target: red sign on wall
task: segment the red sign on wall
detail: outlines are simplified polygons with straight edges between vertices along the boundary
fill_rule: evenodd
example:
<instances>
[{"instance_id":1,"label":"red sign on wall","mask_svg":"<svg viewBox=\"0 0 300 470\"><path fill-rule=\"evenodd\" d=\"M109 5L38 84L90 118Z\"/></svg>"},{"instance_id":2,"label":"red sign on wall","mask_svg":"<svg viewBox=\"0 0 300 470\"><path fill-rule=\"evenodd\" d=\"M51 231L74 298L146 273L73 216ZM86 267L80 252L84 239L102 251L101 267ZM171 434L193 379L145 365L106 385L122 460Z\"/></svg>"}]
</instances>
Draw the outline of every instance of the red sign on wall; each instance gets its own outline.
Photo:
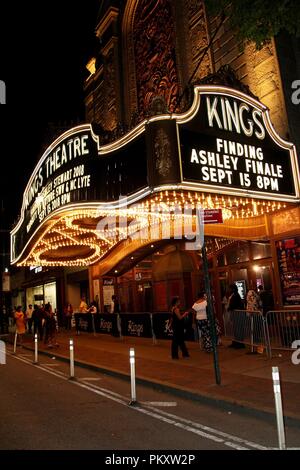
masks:
<instances>
[{"instance_id":1,"label":"red sign on wall","mask_svg":"<svg viewBox=\"0 0 300 470\"><path fill-rule=\"evenodd\" d=\"M222 210L223 209L205 209L204 212L204 224L210 224L219 223L223 223Z\"/></svg>"}]
</instances>

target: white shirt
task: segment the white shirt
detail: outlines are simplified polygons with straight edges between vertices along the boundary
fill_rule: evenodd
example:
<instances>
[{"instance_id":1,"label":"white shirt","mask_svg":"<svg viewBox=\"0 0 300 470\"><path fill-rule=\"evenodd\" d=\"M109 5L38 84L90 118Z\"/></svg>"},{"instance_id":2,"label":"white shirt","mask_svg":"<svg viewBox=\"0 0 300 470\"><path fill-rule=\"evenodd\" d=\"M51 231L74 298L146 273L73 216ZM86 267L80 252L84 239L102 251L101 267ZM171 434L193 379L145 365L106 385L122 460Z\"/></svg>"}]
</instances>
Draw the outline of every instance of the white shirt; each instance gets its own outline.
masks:
<instances>
[{"instance_id":1,"label":"white shirt","mask_svg":"<svg viewBox=\"0 0 300 470\"><path fill-rule=\"evenodd\" d=\"M33 311L33 308L28 308L26 312L26 315L28 319L31 319Z\"/></svg>"},{"instance_id":2,"label":"white shirt","mask_svg":"<svg viewBox=\"0 0 300 470\"><path fill-rule=\"evenodd\" d=\"M199 320L207 320L207 314L206 312L207 302L208 301L204 300L198 303L197 302L193 304L192 308L196 311L196 319Z\"/></svg>"}]
</instances>

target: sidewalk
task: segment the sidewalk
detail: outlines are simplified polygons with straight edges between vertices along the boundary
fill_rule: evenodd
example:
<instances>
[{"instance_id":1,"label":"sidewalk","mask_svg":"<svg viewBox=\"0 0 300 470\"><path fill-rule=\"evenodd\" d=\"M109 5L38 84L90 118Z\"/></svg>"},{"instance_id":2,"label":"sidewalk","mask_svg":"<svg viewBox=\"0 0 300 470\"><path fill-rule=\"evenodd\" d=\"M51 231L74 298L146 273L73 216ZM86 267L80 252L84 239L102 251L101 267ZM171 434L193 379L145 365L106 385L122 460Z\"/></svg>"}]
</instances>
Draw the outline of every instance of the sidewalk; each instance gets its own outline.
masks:
<instances>
[{"instance_id":1,"label":"sidewalk","mask_svg":"<svg viewBox=\"0 0 300 470\"><path fill-rule=\"evenodd\" d=\"M218 348L222 385L215 385L215 379L213 361L213 355L200 351L198 343L187 343L191 358L173 361L170 356L170 340L159 340L154 346L151 339L126 337L122 339L102 334L81 333L78 337L73 333L61 331L58 336L59 349L49 349L40 343L38 349L58 358L69 359L69 338L74 338L75 361L89 367L98 368L109 373L129 377L129 348L134 346L136 358L136 375L139 380L180 394L214 404L218 403L225 407L236 405L247 409L275 414L273 388L271 374L273 366L278 366L280 371L284 413L286 418L290 418L300 423L300 365L293 365L291 361L291 352L279 352L282 356L269 359L264 355L250 355L248 349L235 350L227 347L227 342ZM24 340L24 347L33 349L34 345L32 337L27 336Z\"/></svg>"}]
</instances>

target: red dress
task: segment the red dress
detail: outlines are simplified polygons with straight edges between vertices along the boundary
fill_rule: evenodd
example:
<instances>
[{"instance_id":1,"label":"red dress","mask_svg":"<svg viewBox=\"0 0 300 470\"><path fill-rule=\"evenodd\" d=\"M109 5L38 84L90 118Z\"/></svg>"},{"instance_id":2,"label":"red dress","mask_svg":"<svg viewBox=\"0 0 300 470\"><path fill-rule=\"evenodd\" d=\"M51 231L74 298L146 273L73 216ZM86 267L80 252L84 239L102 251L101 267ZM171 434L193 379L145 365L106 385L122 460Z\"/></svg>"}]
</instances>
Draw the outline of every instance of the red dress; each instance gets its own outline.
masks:
<instances>
[{"instance_id":1,"label":"red dress","mask_svg":"<svg viewBox=\"0 0 300 470\"><path fill-rule=\"evenodd\" d=\"M25 321L25 316L23 312L16 312L14 316L15 317L16 325L16 330L18 334L24 334L26 330Z\"/></svg>"}]
</instances>

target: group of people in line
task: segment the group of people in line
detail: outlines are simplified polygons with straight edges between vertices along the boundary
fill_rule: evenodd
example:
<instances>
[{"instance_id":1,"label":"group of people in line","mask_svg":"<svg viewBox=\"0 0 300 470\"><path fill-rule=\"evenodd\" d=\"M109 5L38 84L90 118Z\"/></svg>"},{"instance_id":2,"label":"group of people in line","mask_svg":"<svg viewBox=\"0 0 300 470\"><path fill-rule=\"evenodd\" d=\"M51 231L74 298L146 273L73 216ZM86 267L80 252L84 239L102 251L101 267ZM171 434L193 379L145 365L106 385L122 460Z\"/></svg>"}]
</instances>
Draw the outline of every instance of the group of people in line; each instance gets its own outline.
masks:
<instances>
[{"instance_id":1,"label":"group of people in line","mask_svg":"<svg viewBox=\"0 0 300 470\"><path fill-rule=\"evenodd\" d=\"M96 300L92 301L90 305L87 304L85 296L82 296L78 310L74 315L75 323L75 327L77 335L81 334L80 333L80 329L79 325L80 321L79 314L91 314L93 315L99 313L98 303ZM70 330L72 325L72 321L73 309L71 304L67 304L64 310L64 313L66 321L66 330ZM120 304L117 295L112 295L111 302L109 309L109 313L120 313ZM95 331L94 321L93 319L93 328Z\"/></svg>"},{"instance_id":2,"label":"group of people in line","mask_svg":"<svg viewBox=\"0 0 300 470\"><path fill-rule=\"evenodd\" d=\"M19 340L20 345L22 345L23 339L23 335L27 332L30 334L38 334L39 340L49 347L57 347L56 335L57 327L55 314L50 303L41 306L29 304L27 310L24 312L21 306L17 306L13 314L15 320L16 330Z\"/></svg>"},{"instance_id":3,"label":"group of people in line","mask_svg":"<svg viewBox=\"0 0 300 470\"><path fill-rule=\"evenodd\" d=\"M182 357L189 357L189 353L184 340L185 330L185 319L190 318L192 322L201 338L202 346L205 352L209 353L213 351L213 343L211 335L211 326L207 314L208 301L204 291L200 291L194 303L190 309L184 312L180 311L180 301L179 297L173 297L171 304L171 323L173 331L173 337L171 347L171 355L172 359L179 359L179 349L181 349ZM29 305L25 313L20 306L16 307L14 313L14 317L16 325L16 332L22 345L22 337L26 331L30 334L38 333L40 339L49 347L58 346L56 339L57 323L51 304L47 303L46 305ZM253 289L248 290L246 297L246 305L243 301L238 291L237 284L231 284L222 301L223 307L223 313L246 309L249 312L260 312L264 315L270 310L274 308L273 298L271 292L264 290L262 286L258 286L257 291ZM88 313L94 314L98 313L98 304L95 300L88 306L85 297L82 297L77 313L83 314ZM71 304L67 303L63 311L64 317L63 321L66 329L71 330L72 326L73 308ZM220 344L221 329L215 313L215 298L212 296L213 315L215 322L216 345ZM114 294L111 300L110 313L119 313L120 309L119 298ZM243 341L233 341L229 347L238 348L245 348ZM76 330L79 335L79 318L75 313L75 324Z\"/></svg>"},{"instance_id":4,"label":"group of people in line","mask_svg":"<svg viewBox=\"0 0 300 470\"><path fill-rule=\"evenodd\" d=\"M179 359L178 351L180 347L182 353L182 357L190 357L184 340L185 328L185 319L192 315L193 324L197 326L198 334L201 335L202 346L205 352L209 353L213 351L213 345L211 333L211 326L207 314L207 308L208 306L207 297L204 291L200 291L195 302L190 310L183 312L180 311L180 301L179 297L173 297L171 305L171 322L173 329L173 337L171 347L171 355L172 359ZM274 309L274 303L272 293L266 290L261 286L258 286L257 291L253 289L249 289L246 296L246 306L239 294L237 284L231 284L222 301L223 307L223 313L246 309L249 312L261 312L264 316L270 310ZM213 317L215 321L216 344L220 345L221 328L215 313L215 298L212 296ZM241 341L237 341L233 340L229 347L238 349L245 348L245 344Z\"/></svg>"},{"instance_id":5,"label":"group of people in line","mask_svg":"<svg viewBox=\"0 0 300 470\"><path fill-rule=\"evenodd\" d=\"M79 313L90 313L94 314L98 313L98 303L95 299L88 307L87 301L86 303L86 298L83 296L80 303L79 308ZM112 295L109 310L108 314L109 313L120 313L120 304L117 295Z\"/></svg>"}]
</instances>

